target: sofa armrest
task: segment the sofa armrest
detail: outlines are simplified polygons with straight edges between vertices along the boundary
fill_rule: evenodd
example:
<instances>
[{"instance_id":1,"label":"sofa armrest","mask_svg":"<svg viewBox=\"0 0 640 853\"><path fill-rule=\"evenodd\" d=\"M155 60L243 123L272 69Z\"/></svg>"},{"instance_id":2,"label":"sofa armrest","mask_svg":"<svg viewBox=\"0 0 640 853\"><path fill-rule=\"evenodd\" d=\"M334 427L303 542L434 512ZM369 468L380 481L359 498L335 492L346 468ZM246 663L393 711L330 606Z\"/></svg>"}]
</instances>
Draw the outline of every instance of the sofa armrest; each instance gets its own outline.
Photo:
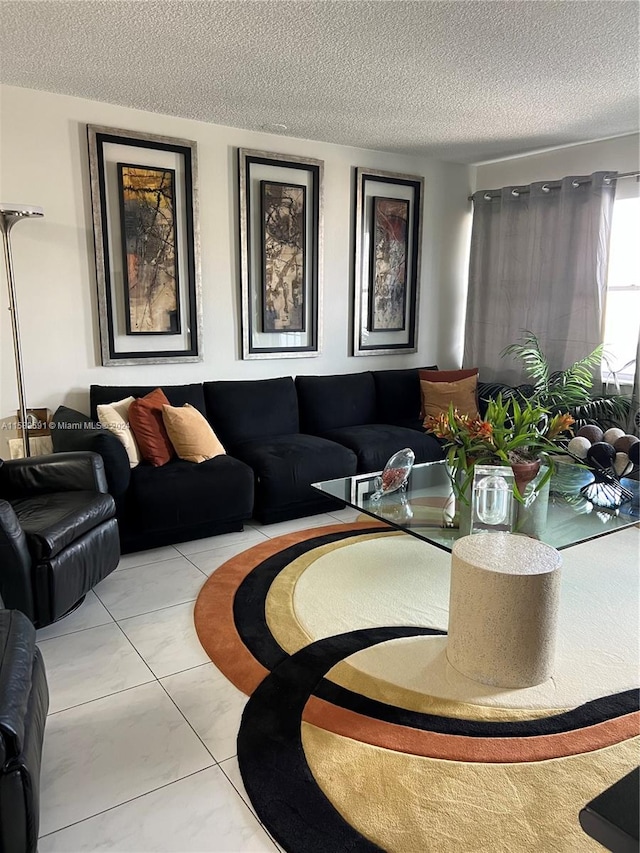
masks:
<instances>
[{"instance_id":1,"label":"sofa armrest","mask_svg":"<svg viewBox=\"0 0 640 853\"><path fill-rule=\"evenodd\" d=\"M10 607L18 607L30 618L35 618L31 579L31 557L27 543L26 536L12 507L6 500L0 500L0 564L2 570L0 574L0 592L4 601Z\"/></svg>"},{"instance_id":2,"label":"sofa armrest","mask_svg":"<svg viewBox=\"0 0 640 853\"><path fill-rule=\"evenodd\" d=\"M37 853L39 826L39 785L43 738L49 701L49 697L43 660L35 644L35 629L23 614L15 610L1 610L0 615L0 849L5 853Z\"/></svg>"},{"instance_id":3,"label":"sofa armrest","mask_svg":"<svg viewBox=\"0 0 640 853\"><path fill-rule=\"evenodd\" d=\"M25 731L24 726L32 683L32 673L34 662L36 633L33 625L24 614L17 610L0 610L0 735L6 760L16 756L22 752L25 741Z\"/></svg>"},{"instance_id":4,"label":"sofa armrest","mask_svg":"<svg viewBox=\"0 0 640 853\"><path fill-rule=\"evenodd\" d=\"M121 497L129 488L131 471L128 456L122 443L111 433L99 424L93 423L85 414L61 405L54 414L52 421L52 437L54 454L72 451L90 451L101 455L104 465L108 490L115 498Z\"/></svg>"},{"instance_id":5,"label":"sofa armrest","mask_svg":"<svg viewBox=\"0 0 640 853\"><path fill-rule=\"evenodd\" d=\"M95 491L103 493L108 492L103 460L99 454L91 452L69 452L5 461L0 468L0 494L5 498L12 500L29 497L39 494L70 491Z\"/></svg>"}]
</instances>

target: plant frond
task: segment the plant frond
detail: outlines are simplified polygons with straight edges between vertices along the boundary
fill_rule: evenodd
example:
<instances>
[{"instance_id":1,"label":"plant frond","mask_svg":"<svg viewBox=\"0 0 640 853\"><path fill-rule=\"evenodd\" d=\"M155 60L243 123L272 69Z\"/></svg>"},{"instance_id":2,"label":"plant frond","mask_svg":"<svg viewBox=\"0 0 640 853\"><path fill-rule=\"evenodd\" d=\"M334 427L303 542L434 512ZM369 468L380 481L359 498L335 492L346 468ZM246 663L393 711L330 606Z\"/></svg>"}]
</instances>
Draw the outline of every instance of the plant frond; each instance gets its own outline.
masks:
<instances>
[{"instance_id":1,"label":"plant frond","mask_svg":"<svg viewBox=\"0 0 640 853\"><path fill-rule=\"evenodd\" d=\"M542 392L548 387L549 379L549 368L547 360L542 350L537 336L529 330L521 330L522 342L509 345L501 353L501 358L510 355L521 361L527 374L534 380L534 393Z\"/></svg>"}]
</instances>

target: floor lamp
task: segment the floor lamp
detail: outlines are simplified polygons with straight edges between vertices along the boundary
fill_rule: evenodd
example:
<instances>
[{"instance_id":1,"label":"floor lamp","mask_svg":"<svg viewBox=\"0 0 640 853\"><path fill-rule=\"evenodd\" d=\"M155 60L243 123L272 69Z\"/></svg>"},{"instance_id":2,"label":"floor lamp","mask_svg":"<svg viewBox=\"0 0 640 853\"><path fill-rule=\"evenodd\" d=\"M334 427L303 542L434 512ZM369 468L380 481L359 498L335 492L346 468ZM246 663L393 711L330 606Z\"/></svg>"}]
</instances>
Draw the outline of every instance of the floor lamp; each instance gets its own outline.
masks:
<instances>
[{"instance_id":1,"label":"floor lamp","mask_svg":"<svg viewBox=\"0 0 640 853\"><path fill-rule=\"evenodd\" d=\"M2 231L9 297L9 308L11 320L19 405L20 421L22 429L24 456L29 458L30 454L23 370L20 337L10 238L10 233L14 224L20 220L32 217L44 217L43 208L28 205L0 203L0 230Z\"/></svg>"}]
</instances>

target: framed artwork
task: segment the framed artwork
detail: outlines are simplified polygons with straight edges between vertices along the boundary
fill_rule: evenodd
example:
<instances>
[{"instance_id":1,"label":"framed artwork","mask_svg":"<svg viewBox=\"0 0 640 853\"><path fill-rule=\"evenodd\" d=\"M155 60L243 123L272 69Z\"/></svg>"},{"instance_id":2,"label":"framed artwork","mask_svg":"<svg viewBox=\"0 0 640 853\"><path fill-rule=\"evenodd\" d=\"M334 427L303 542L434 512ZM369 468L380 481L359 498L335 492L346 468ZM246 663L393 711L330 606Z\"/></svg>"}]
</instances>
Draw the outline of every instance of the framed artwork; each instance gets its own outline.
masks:
<instances>
[{"instance_id":1,"label":"framed artwork","mask_svg":"<svg viewBox=\"0 0 640 853\"><path fill-rule=\"evenodd\" d=\"M353 339L353 356L399 353L417 352L417 319L420 275L424 181L422 177L358 168L356 172Z\"/></svg>"},{"instance_id":2,"label":"framed artwork","mask_svg":"<svg viewBox=\"0 0 640 853\"><path fill-rule=\"evenodd\" d=\"M262 298L263 320L262 331L266 333L279 331L300 332L305 330L304 298L305 248L305 208L306 186L275 182L261 181L262 265Z\"/></svg>"},{"instance_id":3,"label":"framed artwork","mask_svg":"<svg viewBox=\"0 0 640 853\"><path fill-rule=\"evenodd\" d=\"M171 169L146 168L128 164L117 163L124 281L126 334L180 334L180 319L178 285L179 277L176 238L175 171Z\"/></svg>"},{"instance_id":4,"label":"framed artwork","mask_svg":"<svg viewBox=\"0 0 640 853\"><path fill-rule=\"evenodd\" d=\"M87 125L102 365L153 364L202 361L201 344L202 333L200 259L197 195L197 159L196 142L91 125Z\"/></svg>"},{"instance_id":5,"label":"framed artwork","mask_svg":"<svg viewBox=\"0 0 640 853\"><path fill-rule=\"evenodd\" d=\"M323 166L322 161L247 149L238 149L239 192L240 274L242 313L242 358L247 359L317 356L320 351L320 315L321 311Z\"/></svg>"},{"instance_id":6,"label":"framed artwork","mask_svg":"<svg viewBox=\"0 0 640 853\"><path fill-rule=\"evenodd\" d=\"M407 255L408 239L407 230L409 211L409 200L379 197L374 196L372 200L373 208L372 216L371 255L369 267L369 330L374 331L401 331L405 329L406 321L407 286Z\"/></svg>"}]
</instances>

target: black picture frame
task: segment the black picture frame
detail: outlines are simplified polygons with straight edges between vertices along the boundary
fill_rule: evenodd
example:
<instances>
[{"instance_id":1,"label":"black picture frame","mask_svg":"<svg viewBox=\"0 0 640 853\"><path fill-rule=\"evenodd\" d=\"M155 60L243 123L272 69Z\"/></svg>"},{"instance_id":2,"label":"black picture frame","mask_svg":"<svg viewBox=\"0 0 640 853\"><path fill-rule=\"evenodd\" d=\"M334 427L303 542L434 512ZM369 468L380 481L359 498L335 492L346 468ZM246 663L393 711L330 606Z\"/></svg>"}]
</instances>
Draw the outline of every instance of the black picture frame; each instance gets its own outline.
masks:
<instances>
[{"instance_id":1,"label":"black picture frame","mask_svg":"<svg viewBox=\"0 0 640 853\"><path fill-rule=\"evenodd\" d=\"M417 327L420 279L424 182L423 177L357 167L355 173L353 288L353 310L352 355L357 356L417 353ZM377 306L375 300L377 259L376 250L376 204L382 201L397 206L399 210L406 210L406 223L404 241L395 241L404 245L405 266L400 296L391 312L381 304Z\"/></svg>"},{"instance_id":2,"label":"black picture frame","mask_svg":"<svg viewBox=\"0 0 640 853\"><path fill-rule=\"evenodd\" d=\"M240 279L242 359L313 357L321 352L322 252L323 232L323 161L250 149L239 148L238 153L238 207L239 217ZM301 310L298 322L292 327L285 322L280 328L273 328L267 315L268 290L268 276L265 246L265 190L269 187L288 187L304 191L302 240L304 273L296 279L302 283L302 291L298 296Z\"/></svg>"},{"instance_id":3,"label":"black picture frame","mask_svg":"<svg viewBox=\"0 0 640 853\"><path fill-rule=\"evenodd\" d=\"M87 124L87 133L95 251L101 358L104 366L147 364L164 364L201 361L202 326L200 256L197 185L197 145L193 141ZM130 324L127 253L124 243L127 233L124 221L123 191L119 165L141 170L173 172L176 282L176 318L171 329L162 330L133 331Z\"/></svg>"}]
</instances>

